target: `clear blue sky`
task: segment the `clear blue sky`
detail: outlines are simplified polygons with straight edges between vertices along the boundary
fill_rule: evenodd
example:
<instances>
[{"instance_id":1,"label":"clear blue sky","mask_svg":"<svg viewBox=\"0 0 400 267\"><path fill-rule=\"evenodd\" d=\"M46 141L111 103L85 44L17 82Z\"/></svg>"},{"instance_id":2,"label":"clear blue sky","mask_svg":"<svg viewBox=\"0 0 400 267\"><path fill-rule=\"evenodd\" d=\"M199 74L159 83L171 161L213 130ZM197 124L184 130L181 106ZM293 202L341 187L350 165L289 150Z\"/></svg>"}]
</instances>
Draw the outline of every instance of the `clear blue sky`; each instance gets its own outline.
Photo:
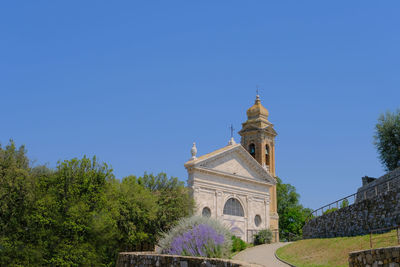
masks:
<instances>
[{"instance_id":1,"label":"clear blue sky","mask_svg":"<svg viewBox=\"0 0 400 267\"><path fill-rule=\"evenodd\" d=\"M199 154L208 153L227 144L230 135L228 126L232 123L238 131L246 118L246 111L254 102L256 85L260 85L262 102L267 109L278 133L276 149L277 174L286 182L293 184L301 195L301 202L308 207L314 208L356 191L363 175L378 176L384 173L373 144L374 126L379 115L387 110L394 110L400 106L400 1L5 1L0 4L0 141L4 146L11 137L18 145L25 144L29 155L38 164L46 163L53 168L58 160L95 155L112 166L117 177L162 171L186 181L187 175L183 165L189 158L192 141L197 141Z\"/></svg>"}]
</instances>

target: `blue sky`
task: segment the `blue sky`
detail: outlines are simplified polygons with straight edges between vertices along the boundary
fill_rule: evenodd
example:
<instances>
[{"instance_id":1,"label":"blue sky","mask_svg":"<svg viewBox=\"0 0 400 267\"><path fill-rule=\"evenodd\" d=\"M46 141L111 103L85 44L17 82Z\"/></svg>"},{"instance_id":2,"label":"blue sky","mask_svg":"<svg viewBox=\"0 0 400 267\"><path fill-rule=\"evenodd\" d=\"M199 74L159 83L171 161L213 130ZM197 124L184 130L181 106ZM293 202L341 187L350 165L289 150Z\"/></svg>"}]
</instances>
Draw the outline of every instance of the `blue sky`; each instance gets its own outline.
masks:
<instances>
[{"instance_id":1,"label":"blue sky","mask_svg":"<svg viewBox=\"0 0 400 267\"><path fill-rule=\"evenodd\" d=\"M27 147L29 156L38 164L47 164L53 168L58 160L94 155L114 168L116 177L162 171L185 181L187 176L183 164L190 156L191 142L197 141L199 154L208 153L227 144L230 134L228 127L232 123L238 131L246 118L246 111L254 102L256 85L260 86L261 98L278 133L276 149L277 176L296 187L305 206L315 208L354 192L361 183L362 175L379 176L384 173L373 144L374 126L380 113L400 107L400 22L399 1L107 1L8 1L0 3L0 143L5 145L10 138ZM235 134L236 142L241 139Z\"/></svg>"}]
</instances>

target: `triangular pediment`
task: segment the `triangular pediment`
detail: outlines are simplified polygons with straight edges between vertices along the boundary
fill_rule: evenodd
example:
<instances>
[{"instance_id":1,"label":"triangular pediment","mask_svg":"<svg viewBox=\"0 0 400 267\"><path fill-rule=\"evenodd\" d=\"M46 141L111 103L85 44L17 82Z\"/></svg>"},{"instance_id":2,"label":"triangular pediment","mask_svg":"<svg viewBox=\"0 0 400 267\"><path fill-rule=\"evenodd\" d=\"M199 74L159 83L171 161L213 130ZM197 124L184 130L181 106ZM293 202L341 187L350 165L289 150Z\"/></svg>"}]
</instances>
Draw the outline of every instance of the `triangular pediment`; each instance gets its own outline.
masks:
<instances>
[{"instance_id":1,"label":"triangular pediment","mask_svg":"<svg viewBox=\"0 0 400 267\"><path fill-rule=\"evenodd\" d=\"M231 173L233 174L256 179L259 175L254 169L254 167L250 166L238 153L230 153L226 155L222 155L219 157L217 157L213 160L207 161L200 165L202 167L218 171Z\"/></svg>"},{"instance_id":2,"label":"triangular pediment","mask_svg":"<svg viewBox=\"0 0 400 267\"><path fill-rule=\"evenodd\" d=\"M231 145L203 156L197 159L190 161L185 164L185 168L194 168L205 169L232 176L254 180L261 182L270 183L275 184L275 180L264 167L263 167L239 144Z\"/></svg>"}]
</instances>

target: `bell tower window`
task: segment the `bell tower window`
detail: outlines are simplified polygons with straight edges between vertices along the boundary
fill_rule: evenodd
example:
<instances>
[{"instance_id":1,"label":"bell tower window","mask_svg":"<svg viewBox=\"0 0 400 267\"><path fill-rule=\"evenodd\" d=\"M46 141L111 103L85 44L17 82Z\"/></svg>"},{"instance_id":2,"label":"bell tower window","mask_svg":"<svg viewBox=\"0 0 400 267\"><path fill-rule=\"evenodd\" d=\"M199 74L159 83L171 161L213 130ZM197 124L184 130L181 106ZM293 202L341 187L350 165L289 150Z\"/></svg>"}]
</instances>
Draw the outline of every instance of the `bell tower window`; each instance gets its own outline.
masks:
<instances>
[{"instance_id":1,"label":"bell tower window","mask_svg":"<svg viewBox=\"0 0 400 267\"><path fill-rule=\"evenodd\" d=\"M270 166L270 154L269 147L267 144L265 147L265 164L268 166Z\"/></svg>"},{"instance_id":2,"label":"bell tower window","mask_svg":"<svg viewBox=\"0 0 400 267\"><path fill-rule=\"evenodd\" d=\"M255 158L255 146L253 143L249 145L249 152L252 157Z\"/></svg>"}]
</instances>

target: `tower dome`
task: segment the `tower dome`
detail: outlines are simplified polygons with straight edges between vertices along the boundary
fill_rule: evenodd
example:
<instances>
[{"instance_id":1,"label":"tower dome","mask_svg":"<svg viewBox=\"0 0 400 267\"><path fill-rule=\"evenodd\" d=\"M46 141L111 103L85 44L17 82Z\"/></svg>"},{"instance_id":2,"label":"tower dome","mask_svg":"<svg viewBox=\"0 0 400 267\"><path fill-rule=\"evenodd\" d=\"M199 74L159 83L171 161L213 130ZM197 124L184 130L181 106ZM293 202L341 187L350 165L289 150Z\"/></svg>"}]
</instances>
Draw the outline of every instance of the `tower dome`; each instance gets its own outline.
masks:
<instances>
[{"instance_id":1,"label":"tower dome","mask_svg":"<svg viewBox=\"0 0 400 267\"><path fill-rule=\"evenodd\" d=\"M247 110L247 115L248 119L254 119L260 117L264 117L266 120L268 117L269 113L267 109L263 106L262 106L259 95L257 95L256 98L254 105Z\"/></svg>"}]
</instances>

